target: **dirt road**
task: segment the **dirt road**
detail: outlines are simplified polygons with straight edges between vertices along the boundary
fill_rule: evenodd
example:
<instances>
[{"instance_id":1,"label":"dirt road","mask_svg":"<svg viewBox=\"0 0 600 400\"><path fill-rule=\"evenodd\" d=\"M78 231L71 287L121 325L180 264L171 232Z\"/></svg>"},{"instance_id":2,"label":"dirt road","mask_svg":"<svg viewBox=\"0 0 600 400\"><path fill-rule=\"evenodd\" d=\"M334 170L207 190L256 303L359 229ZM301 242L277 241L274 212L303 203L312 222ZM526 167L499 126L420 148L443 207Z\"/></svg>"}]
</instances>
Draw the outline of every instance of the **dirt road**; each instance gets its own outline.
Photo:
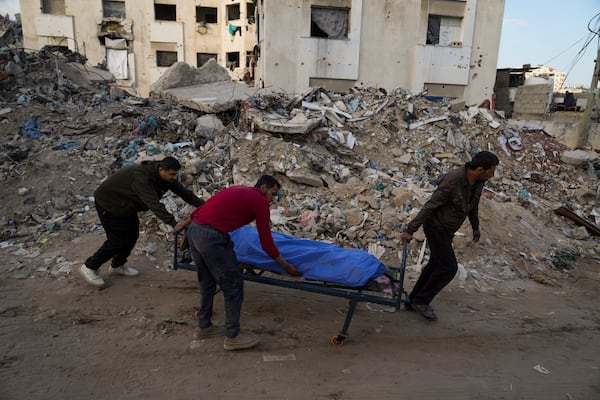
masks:
<instances>
[{"instance_id":1,"label":"dirt road","mask_svg":"<svg viewBox=\"0 0 600 400\"><path fill-rule=\"evenodd\" d=\"M257 348L238 352L225 352L222 338L193 342L193 310L198 298L195 274L184 270L169 271L153 268L144 256L132 260L143 272L139 278L109 277L110 287L100 291L85 285L77 274L58 280L41 272L23 275L23 269L11 267L11 253L3 248L4 267L0 273L0 399L243 399L600 399L600 314L598 306L600 271L595 260L580 259L575 265L574 278L554 288L528 280L499 281L494 290L482 292L468 282L454 281L433 303L440 319L432 323L409 311L390 312L381 306L360 303L349 330L350 336L342 347L330 346L329 339L340 331L348 302L343 299L247 282L242 327L261 336L262 342ZM222 297L218 297L215 314L222 319ZM410 289L416 277L409 273L405 286Z\"/></svg>"}]
</instances>

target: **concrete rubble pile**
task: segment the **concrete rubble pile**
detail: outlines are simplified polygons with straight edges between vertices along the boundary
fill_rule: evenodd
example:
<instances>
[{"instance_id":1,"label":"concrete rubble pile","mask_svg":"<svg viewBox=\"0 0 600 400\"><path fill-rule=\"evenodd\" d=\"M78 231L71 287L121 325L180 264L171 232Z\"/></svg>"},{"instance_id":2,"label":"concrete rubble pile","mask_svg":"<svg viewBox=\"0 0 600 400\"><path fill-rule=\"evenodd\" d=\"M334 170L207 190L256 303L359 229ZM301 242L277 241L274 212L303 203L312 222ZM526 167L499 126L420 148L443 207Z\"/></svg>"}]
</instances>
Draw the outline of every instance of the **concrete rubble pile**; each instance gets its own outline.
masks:
<instances>
[{"instance_id":1,"label":"concrete rubble pile","mask_svg":"<svg viewBox=\"0 0 600 400\"><path fill-rule=\"evenodd\" d=\"M205 199L228 185L251 184L263 173L275 174L284 185L284 195L271 211L274 231L367 250L389 265L399 265L400 227L413 217L429 197L440 174L466 162L478 150L491 150L502 160L480 206L482 244L471 244L468 222L460 229L455 240L460 279L471 283L479 290L491 290L498 280L521 278L556 285L569 274L573 260L581 256L600 258L598 242L600 181L598 155L582 149L569 150L536 127L508 121L488 108L466 107L463 102L429 97L425 93L413 94L400 89L390 92L373 88L355 88L344 94L316 88L294 97L262 90L218 114L205 113L169 98L139 98L117 88L103 69L83 67L85 57L53 47L33 54L12 50L10 58L0 59L8 77L0 82L0 123L2 127L0 177L3 181L1 222L3 227L0 249L20 258L6 266L17 278L48 274L62 278L84 260L68 258L52 249L77 245L85 233L98 235L97 244L103 240L93 201L93 191L104 177L120 167L146 159L174 155L185 167L181 178ZM150 212L142 216L142 234L136 250L162 270L170 270L173 235ZM422 231L409 246L410 271L416 272L426 262L427 252ZM177 218L187 216L191 209L175 196L163 200ZM573 214L554 212L562 207Z\"/></svg>"}]
</instances>

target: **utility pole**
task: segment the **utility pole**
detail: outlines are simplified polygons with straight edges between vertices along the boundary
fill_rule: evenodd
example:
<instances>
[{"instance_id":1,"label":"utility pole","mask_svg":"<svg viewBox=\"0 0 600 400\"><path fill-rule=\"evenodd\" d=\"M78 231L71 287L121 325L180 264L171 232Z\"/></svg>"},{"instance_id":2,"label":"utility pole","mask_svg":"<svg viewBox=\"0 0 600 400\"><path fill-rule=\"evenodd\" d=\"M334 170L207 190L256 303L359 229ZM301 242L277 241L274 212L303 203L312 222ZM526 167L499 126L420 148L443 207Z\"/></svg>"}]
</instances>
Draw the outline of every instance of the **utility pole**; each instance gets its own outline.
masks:
<instances>
[{"instance_id":1,"label":"utility pole","mask_svg":"<svg viewBox=\"0 0 600 400\"><path fill-rule=\"evenodd\" d=\"M598 87L598 84L600 72L600 47L599 45L597 55L595 61L595 66L590 87L593 91L596 91Z\"/></svg>"},{"instance_id":2,"label":"utility pole","mask_svg":"<svg viewBox=\"0 0 600 400\"><path fill-rule=\"evenodd\" d=\"M595 61L595 66L590 86L590 94L588 98L589 105L587 106L584 114L583 135L581 144L587 143L592 122L595 117L596 123L600 123L600 110L597 108L600 107L600 102L597 101L598 95L598 84L600 72L600 45L597 51L597 55Z\"/></svg>"},{"instance_id":3,"label":"utility pole","mask_svg":"<svg viewBox=\"0 0 600 400\"><path fill-rule=\"evenodd\" d=\"M600 73L600 45L598 48L597 55L595 61L595 66L590 87L590 90L592 94L591 99L591 113L596 113L588 118L588 124L590 121L595 115L596 122L600 123L600 110L598 110L600 103L597 99L598 99L598 84Z\"/></svg>"}]
</instances>

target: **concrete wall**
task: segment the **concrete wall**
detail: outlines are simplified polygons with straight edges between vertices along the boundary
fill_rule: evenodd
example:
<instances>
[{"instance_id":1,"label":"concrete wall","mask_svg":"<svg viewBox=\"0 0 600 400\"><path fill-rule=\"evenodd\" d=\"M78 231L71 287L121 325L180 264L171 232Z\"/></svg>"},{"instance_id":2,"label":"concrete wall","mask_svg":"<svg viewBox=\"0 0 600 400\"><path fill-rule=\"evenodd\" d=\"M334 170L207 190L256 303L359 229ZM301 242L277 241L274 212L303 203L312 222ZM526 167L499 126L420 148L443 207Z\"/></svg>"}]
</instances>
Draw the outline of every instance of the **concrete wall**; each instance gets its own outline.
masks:
<instances>
[{"instance_id":1,"label":"concrete wall","mask_svg":"<svg viewBox=\"0 0 600 400\"><path fill-rule=\"evenodd\" d=\"M176 21L156 20L154 16L154 0L125 1L125 10L126 18L121 22L132 30L128 36L128 73L129 79L120 81L121 85L134 87L141 96L148 96L150 87L169 67L157 67L156 51L177 51L178 61L183 61L195 67L197 63L197 53L210 53L217 54L217 62L221 65L226 66L225 53L230 52L240 52L240 65L229 73L233 79L241 79L245 71L246 53L253 50L256 40L256 24L248 24L247 4L253 0L230 0L226 2L219 0L161 0L160 4L171 4L177 6ZM99 38L100 27L103 20L102 0L56 0L53 8L59 10L64 9L64 15L48 14L41 13L39 1L20 0L25 49L39 50L46 45L66 45L69 49L84 54L88 59L88 64L93 66L106 62L106 49ZM218 24L207 24L206 29L200 30L195 18L196 6L213 7L218 9ZM240 18L231 22L243 29L241 38L238 34L233 37L229 34L226 7L233 4L240 4Z\"/></svg>"},{"instance_id":2,"label":"concrete wall","mask_svg":"<svg viewBox=\"0 0 600 400\"><path fill-rule=\"evenodd\" d=\"M590 125L588 130L588 134L587 143L591 148L596 150L600 150L600 122L596 121L593 121Z\"/></svg>"},{"instance_id":3,"label":"concrete wall","mask_svg":"<svg viewBox=\"0 0 600 400\"><path fill-rule=\"evenodd\" d=\"M518 87L513 108L513 114L514 118L520 118L524 114L542 114L547 113L551 97L552 87L550 84L537 84L535 85L524 85Z\"/></svg>"},{"instance_id":4,"label":"concrete wall","mask_svg":"<svg viewBox=\"0 0 600 400\"><path fill-rule=\"evenodd\" d=\"M293 93L302 93L314 82L326 82L336 79L342 80L344 85L373 86L389 89L404 88L416 93L428 88L429 94L464 98L468 105L492 98L504 5L504 0L470 0L460 1L426 0L267 0L259 4L261 35L261 58L259 62L261 85ZM312 5L350 8L350 29L347 39L337 40L310 37L310 13ZM426 34L429 14L462 17L460 44L451 46L426 45Z\"/></svg>"},{"instance_id":5,"label":"concrete wall","mask_svg":"<svg viewBox=\"0 0 600 400\"><path fill-rule=\"evenodd\" d=\"M545 112L545 106L548 99L547 92L552 88L548 85L519 86L515 101L513 113L514 119L525 123L540 125L544 131L570 148L589 147L596 150L600 150L600 122L590 106L580 112L568 111ZM592 104L592 94L578 94L578 98L583 97L587 98L587 104Z\"/></svg>"}]
</instances>

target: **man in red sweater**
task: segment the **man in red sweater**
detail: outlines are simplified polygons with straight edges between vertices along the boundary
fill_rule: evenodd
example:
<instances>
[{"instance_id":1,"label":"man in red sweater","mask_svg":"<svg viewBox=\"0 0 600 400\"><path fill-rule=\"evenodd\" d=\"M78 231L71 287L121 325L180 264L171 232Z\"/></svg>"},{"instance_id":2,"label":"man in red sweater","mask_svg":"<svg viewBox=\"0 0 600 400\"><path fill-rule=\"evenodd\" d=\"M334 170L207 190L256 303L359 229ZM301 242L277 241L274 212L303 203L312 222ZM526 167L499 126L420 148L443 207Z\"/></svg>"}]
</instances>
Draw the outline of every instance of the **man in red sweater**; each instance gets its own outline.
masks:
<instances>
[{"instance_id":1,"label":"man in red sweater","mask_svg":"<svg viewBox=\"0 0 600 400\"><path fill-rule=\"evenodd\" d=\"M224 297L225 313L225 334L224 349L229 350L236 350L254 347L259 341L258 337L249 333L240 333L240 315L243 298L243 278L229 233L255 220L262 248L270 256L291 276L300 276L299 271L282 258L273 240L270 228L270 203L282 186L273 176L263 175L254 187L244 186L233 186L219 192L194 211L187 220L181 220L173 230L178 233L188 225L187 236L193 260L197 267L200 290L200 309L198 315L198 327L193 338L200 339L216 336L220 331L212 324L213 302L217 286L221 288Z\"/></svg>"}]
</instances>

